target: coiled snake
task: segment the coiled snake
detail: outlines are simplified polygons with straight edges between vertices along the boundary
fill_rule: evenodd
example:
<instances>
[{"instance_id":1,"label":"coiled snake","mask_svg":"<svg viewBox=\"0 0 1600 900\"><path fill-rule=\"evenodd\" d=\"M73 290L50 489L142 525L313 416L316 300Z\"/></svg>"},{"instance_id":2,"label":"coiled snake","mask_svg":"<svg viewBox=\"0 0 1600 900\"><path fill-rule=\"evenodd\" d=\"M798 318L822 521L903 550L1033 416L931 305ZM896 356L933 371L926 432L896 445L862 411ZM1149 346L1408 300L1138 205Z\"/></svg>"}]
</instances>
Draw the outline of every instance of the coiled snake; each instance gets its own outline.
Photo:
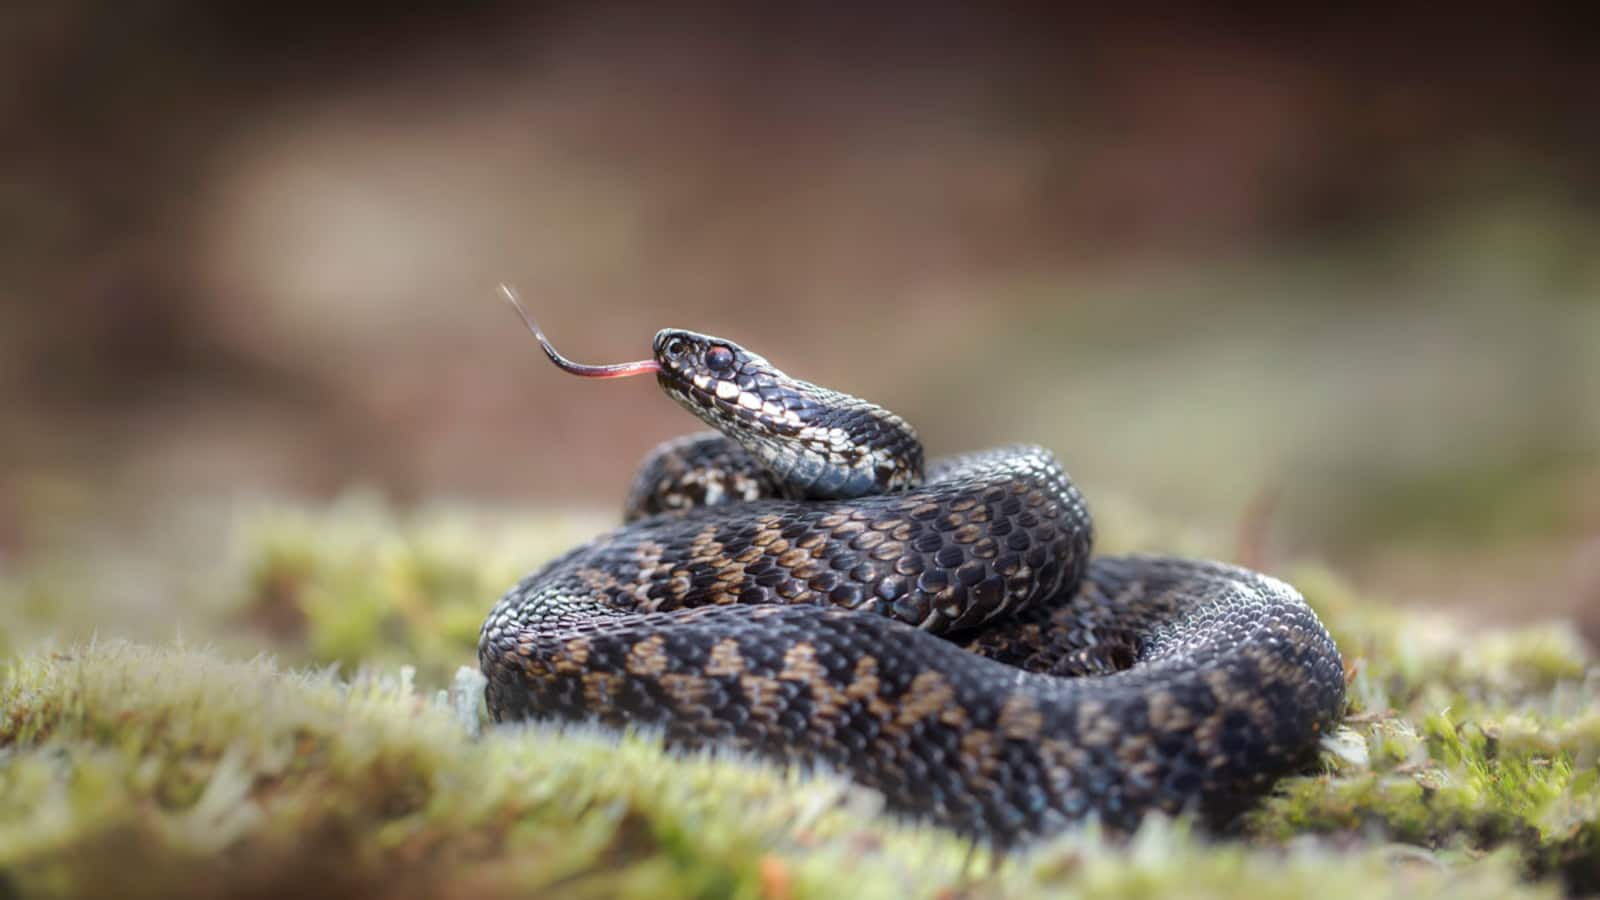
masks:
<instances>
[{"instance_id":1,"label":"coiled snake","mask_svg":"<svg viewBox=\"0 0 1600 900\"><path fill-rule=\"evenodd\" d=\"M1148 557L1090 558L1091 522L1079 493L1049 450L1018 445L924 466L917 434L898 416L861 400L787 377L761 357L727 341L677 329L656 334L652 360L609 366L581 366L560 356L523 312L551 361L576 375L612 377L654 372L665 392L717 430L661 445L644 463L627 500L626 524L559 557L509 590L484 621L479 647L489 709L497 720L544 718L654 727L675 747L731 747L777 761L827 766L883 793L888 809L1005 846L1093 817L1124 830L1152 810L1224 816L1309 759L1344 707L1341 656L1315 615L1293 588L1266 575L1215 562Z\"/></svg>"}]
</instances>

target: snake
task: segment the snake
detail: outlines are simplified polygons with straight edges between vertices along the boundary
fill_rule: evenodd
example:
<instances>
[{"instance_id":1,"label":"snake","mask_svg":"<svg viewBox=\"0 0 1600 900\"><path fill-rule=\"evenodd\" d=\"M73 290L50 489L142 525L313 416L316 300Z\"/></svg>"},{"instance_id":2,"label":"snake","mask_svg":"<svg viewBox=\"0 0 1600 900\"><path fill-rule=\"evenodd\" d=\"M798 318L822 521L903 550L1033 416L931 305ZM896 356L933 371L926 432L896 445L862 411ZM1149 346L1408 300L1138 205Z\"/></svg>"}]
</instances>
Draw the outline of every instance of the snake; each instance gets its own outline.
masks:
<instances>
[{"instance_id":1,"label":"snake","mask_svg":"<svg viewBox=\"0 0 1600 900\"><path fill-rule=\"evenodd\" d=\"M1223 562L1143 555L1090 557L1094 527L1084 499L1053 453L1036 445L1005 446L925 464L918 433L898 415L864 400L790 377L761 356L725 339L673 328L656 333L649 359L628 363L584 366L559 354L511 290L503 289L551 361L568 373L594 379L654 374L663 392L714 429L665 442L647 456L629 488L621 526L563 553L516 584L494 606L481 627L478 651L488 711L496 722L539 720L652 732L673 750L727 752L785 766L831 772L879 793L886 813L1009 848L1094 820L1109 830L1132 831L1152 812L1231 822L1287 774L1309 770L1344 708L1345 672L1339 649L1301 594L1280 579Z\"/></svg>"}]
</instances>

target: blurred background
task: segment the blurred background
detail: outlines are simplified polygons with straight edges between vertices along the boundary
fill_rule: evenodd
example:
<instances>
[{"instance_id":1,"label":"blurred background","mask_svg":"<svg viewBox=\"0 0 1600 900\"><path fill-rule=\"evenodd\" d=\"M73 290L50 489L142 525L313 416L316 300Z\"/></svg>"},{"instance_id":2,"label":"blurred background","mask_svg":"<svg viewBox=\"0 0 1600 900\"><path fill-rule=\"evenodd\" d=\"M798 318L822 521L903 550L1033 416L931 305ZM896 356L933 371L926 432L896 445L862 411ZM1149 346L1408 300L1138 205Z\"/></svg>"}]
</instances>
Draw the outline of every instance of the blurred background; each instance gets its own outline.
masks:
<instances>
[{"instance_id":1,"label":"blurred background","mask_svg":"<svg viewBox=\"0 0 1600 900\"><path fill-rule=\"evenodd\" d=\"M644 379L590 384L558 375L494 291L514 283L559 347L586 363L640 358L660 326L688 327L739 340L793 374L884 403L916 424L935 455L1021 439L1054 447L1090 498L1199 531L1249 561L1322 560L1381 595L1506 618L1574 614L1600 638L1600 48L1572 15L1512 4L1479 19L1417 3L1373 13L1333 10L1290 22L1127 5L1069 15L1047 5L885 5L875 10L546 4L490 6L62 1L8 7L0 36L0 569L166 543L176 564L206 555L207 528L185 531L178 509L223 508L257 497L318 504L364 489L401 509L442 502L515 510L572 509L612 517L634 463L656 442L697 426Z\"/></svg>"}]
</instances>

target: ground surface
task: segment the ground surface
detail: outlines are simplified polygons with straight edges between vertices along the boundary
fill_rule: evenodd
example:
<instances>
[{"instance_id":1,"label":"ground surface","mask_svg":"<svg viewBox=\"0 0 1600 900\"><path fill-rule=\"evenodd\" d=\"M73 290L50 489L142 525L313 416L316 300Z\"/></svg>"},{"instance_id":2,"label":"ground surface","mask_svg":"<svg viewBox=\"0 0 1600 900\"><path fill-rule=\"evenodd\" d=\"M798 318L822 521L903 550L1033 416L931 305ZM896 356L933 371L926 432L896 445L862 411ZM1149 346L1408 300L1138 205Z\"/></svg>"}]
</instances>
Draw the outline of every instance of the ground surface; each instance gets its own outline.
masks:
<instances>
[{"instance_id":1,"label":"ground surface","mask_svg":"<svg viewBox=\"0 0 1600 900\"><path fill-rule=\"evenodd\" d=\"M1560 623L1497 629L1356 594L1322 567L1274 567L1302 588L1343 648L1351 678L1348 725L1327 742L1321 771L1290 779L1228 835L1200 835L1185 822L1155 821L1125 843L1085 829L999 862L947 835L878 818L874 796L827 777L784 774L741 760L667 757L647 736L612 737L532 728L483 730L469 668L477 626L488 604L523 568L598 527L598 518L511 516L456 509L401 516L358 496L324 508L254 510L231 516L223 553L191 561L196 580L173 586L197 612L175 627L167 617L109 619L90 597L126 587L124 610L140 610L139 578L115 561L22 567L2 583L0 643L12 658L0 678L0 897L117 893L134 896L306 893L396 896L837 896L842 885L858 896L1289 896L1502 897L1600 893L1600 670L1572 629ZM1107 552L1158 544L1202 552L1207 542L1132 524L1139 518L1113 507L1100 510Z\"/></svg>"}]
</instances>

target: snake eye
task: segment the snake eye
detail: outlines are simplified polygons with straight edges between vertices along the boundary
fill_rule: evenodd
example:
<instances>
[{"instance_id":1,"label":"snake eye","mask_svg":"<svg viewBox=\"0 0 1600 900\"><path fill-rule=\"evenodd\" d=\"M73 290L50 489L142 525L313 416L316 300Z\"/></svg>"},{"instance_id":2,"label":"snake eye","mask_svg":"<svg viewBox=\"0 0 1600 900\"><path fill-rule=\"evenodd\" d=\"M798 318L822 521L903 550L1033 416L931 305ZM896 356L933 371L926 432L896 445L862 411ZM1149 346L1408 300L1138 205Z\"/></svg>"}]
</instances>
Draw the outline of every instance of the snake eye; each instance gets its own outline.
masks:
<instances>
[{"instance_id":1,"label":"snake eye","mask_svg":"<svg viewBox=\"0 0 1600 900\"><path fill-rule=\"evenodd\" d=\"M672 338L666 344L664 348L664 354L670 360L675 361L681 358L687 351L687 343L681 338Z\"/></svg>"},{"instance_id":2,"label":"snake eye","mask_svg":"<svg viewBox=\"0 0 1600 900\"><path fill-rule=\"evenodd\" d=\"M714 345L706 352L705 361L708 367L719 372L727 369L733 364L734 355L731 349L722 345Z\"/></svg>"}]
</instances>

